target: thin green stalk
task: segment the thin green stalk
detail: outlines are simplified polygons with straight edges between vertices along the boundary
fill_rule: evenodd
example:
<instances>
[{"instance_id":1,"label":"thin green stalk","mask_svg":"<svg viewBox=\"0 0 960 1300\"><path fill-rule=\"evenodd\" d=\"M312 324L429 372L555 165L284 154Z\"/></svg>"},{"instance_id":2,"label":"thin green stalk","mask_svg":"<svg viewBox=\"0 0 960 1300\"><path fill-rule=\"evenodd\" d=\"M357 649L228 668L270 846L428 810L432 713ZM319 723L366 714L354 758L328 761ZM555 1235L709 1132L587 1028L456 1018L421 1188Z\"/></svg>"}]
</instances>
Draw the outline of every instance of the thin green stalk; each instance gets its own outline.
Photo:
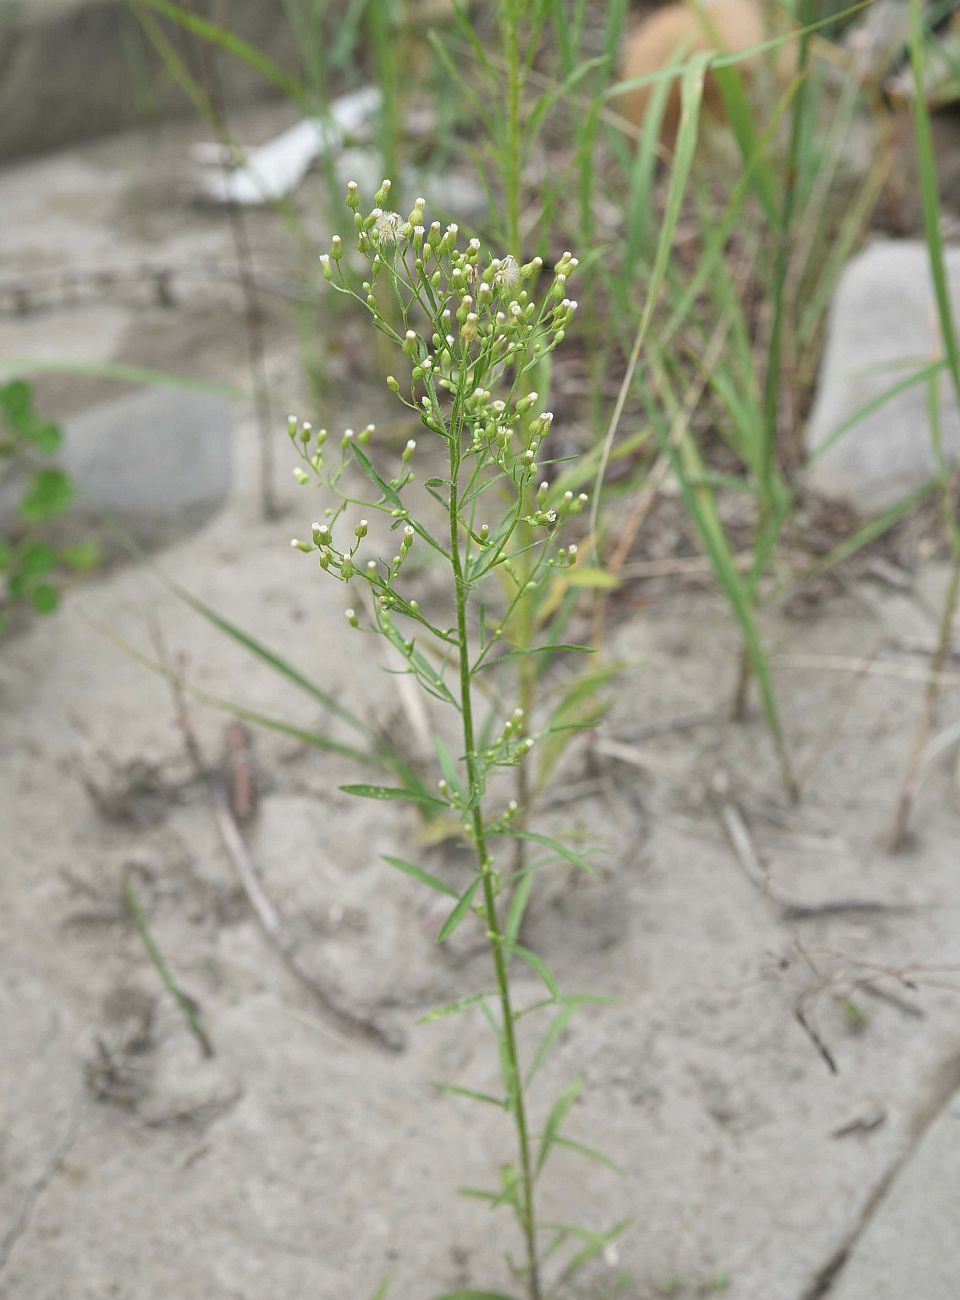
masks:
<instances>
[{"instance_id":1,"label":"thin green stalk","mask_svg":"<svg viewBox=\"0 0 960 1300\"><path fill-rule=\"evenodd\" d=\"M523 133L521 118L521 100L522 80L519 24L518 20L519 0L501 0L500 19L503 54L507 70L507 109L501 163L506 215L506 242L509 251L516 257L521 257L520 224L522 151Z\"/></svg>"},{"instance_id":2,"label":"thin green stalk","mask_svg":"<svg viewBox=\"0 0 960 1300\"><path fill-rule=\"evenodd\" d=\"M501 1010L505 1054L510 1075L511 1107L515 1122L520 1156L522 1187L521 1217L527 1256L530 1300L541 1300L534 1201L534 1177L522 1075L520 1070L509 978L497 912L493 863L488 851L481 805L482 781L477 767L472 700L469 638L466 614L468 587L464 576L460 552L458 480L461 456L459 440L454 431L449 441L450 487L449 508L450 550L455 588L462 727L472 813L473 834L480 867L485 915Z\"/></svg>"},{"instance_id":3,"label":"thin green stalk","mask_svg":"<svg viewBox=\"0 0 960 1300\"><path fill-rule=\"evenodd\" d=\"M772 477L777 440L779 402L782 384L783 357L783 334L786 311L786 293L799 172L806 117L810 31L813 21L815 0L801 0L798 75L800 79L792 110L790 139L784 182L784 193L773 282L773 316L764 391L764 406L766 430L760 478L766 509L773 495Z\"/></svg>"}]
</instances>

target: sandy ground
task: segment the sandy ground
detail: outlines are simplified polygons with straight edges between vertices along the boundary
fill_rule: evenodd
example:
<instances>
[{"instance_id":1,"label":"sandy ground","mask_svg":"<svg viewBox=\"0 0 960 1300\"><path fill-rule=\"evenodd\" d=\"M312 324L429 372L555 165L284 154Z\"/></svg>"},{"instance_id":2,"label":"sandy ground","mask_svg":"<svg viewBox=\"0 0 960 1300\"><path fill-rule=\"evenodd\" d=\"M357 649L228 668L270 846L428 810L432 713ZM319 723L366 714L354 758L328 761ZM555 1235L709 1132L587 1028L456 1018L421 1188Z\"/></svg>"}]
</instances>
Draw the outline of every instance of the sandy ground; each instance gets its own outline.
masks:
<instances>
[{"instance_id":1,"label":"sandy ground","mask_svg":"<svg viewBox=\"0 0 960 1300\"><path fill-rule=\"evenodd\" d=\"M415 815L338 793L361 768L276 734L254 736L260 807L244 833L258 873L315 976L405 1040L398 1052L351 1031L293 975L259 929L219 838L206 788L187 764L167 685L116 645L117 635L147 652L157 626L171 654L185 653L192 684L303 725L342 734L317 703L266 670L186 607L145 566L107 570L72 591L60 613L4 644L0 658L2 870L0 874L0 1295L6 1300L252 1300L366 1300L388 1273L396 1300L426 1300L468 1284L511 1290L504 1254L517 1248L509 1219L455 1193L459 1185L492 1186L512 1148L503 1116L434 1091L438 1079L483 1091L496 1086L496 1060L479 1014L416 1026L431 1006L491 986L487 957L467 940L448 952L431 942L439 917L425 893L380 860L391 851L455 878L466 869L455 846L426 847ZM950 763L933 768L921 794L910 852L894 859L881 847L920 705L923 660L915 646L932 644L944 573L929 565L906 591L869 581L795 619L769 617L789 741L806 790L798 809L785 805L762 722L726 723L737 640L717 598L676 580L630 586L619 603L607 650L624 664L605 724L573 745L535 825L595 846L596 876L556 870L532 906L526 940L552 964L564 992L615 996L572 1020L534 1093L535 1129L559 1088L581 1071L585 1084L566 1131L616 1158L623 1176L558 1151L543 1178L544 1220L633 1225L564 1299L724 1295L740 1300L810 1300L830 1294L826 1275L860 1233L874 1203L960 1082L957 994L929 970L858 987L879 971L958 964L957 793ZM379 645L345 625L343 593L286 544L312 512L291 486L280 521L257 520L254 430L238 416L235 494L218 518L158 556L164 570L279 650L370 721L403 734L395 679L382 672ZM174 977L198 1005L215 1053L206 1060L152 967L122 899L127 878ZM196 704L193 725L211 763L223 756L225 716ZM534 976L518 968L520 999L540 996ZM941 725L956 717L957 690L943 695ZM876 654L888 672L853 671Z\"/></svg>"},{"instance_id":2,"label":"sandy ground","mask_svg":"<svg viewBox=\"0 0 960 1300\"><path fill-rule=\"evenodd\" d=\"M431 1091L439 1079L482 1090L495 1084L490 1045L478 1016L416 1027L417 1016L439 1002L490 986L484 954L449 956L430 942L438 917L415 886L380 863L388 850L455 872L457 853L419 848L417 821L386 806L353 803L335 788L353 769L286 738L256 737L263 796L248 842L266 886L321 975L407 1037L399 1054L345 1032L291 975L260 933L219 843L206 795L186 765L166 686L106 638L107 629L150 651L150 623L157 623L171 652L186 651L193 683L304 725L323 725L322 710L247 658L139 568L126 567L76 590L61 613L6 645L0 665L3 723L3 1167L0 1207L6 1234L0 1294L18 1300L75 1297L365 1296L390 1271L396 1296L425 1297L468 1281L501 1284L511 1226L451 1192L462 1183L489 1185L510 1138L496 1115ZM763 726L708 723L651 738L649 728L723 710L736 643L713 597L662 591L616 631L609 650L627 663L601 734L577 742L539 827L582 835L598 846L596 879L561 872L532 910L527 940L552 963L563 989L618 997L573 1021L538 1092L538 1106L579 1070L586 1080L569 1132L615 1155L624 1177L559 1153L543 1186L546 1215L600 1226L628 1216L635 1220L589 1294L651 1296L668 1283L681 1296L716 1278L739 1300L801 1300L856 1227L872 1196L952 1090L960 1057L955 994L883 981L896 1004L854 990L870 969L957 962L956 797L948 770L934 770L923 792L910 854L891 859L880 846L920 696L917 682L837 671L781 670L789 736L809 793L797 811L784 808ZM274 645L370 719L396 717L395 682L381 671L375 644L344 624L341 592L309 577L285 543L287 524L260 525L244 495L202 533L162 554L163 568ZM920 575L917 600L879 589L840 600L806 622L773 623L769 635L792 655L856 656L907 635L931 637L938 572ZM152 968L120 898L128 872L169 967L201 1008L216 1054L204 1061ZM721 770L768 874L775 902L731 851L711 788ZM198 707L194 723L209 756L220 755L224 718ZM783 905L854 903L870 906L791 920ZM618 740L640 767L603 755L603 738ZM795 1018L799 1000L836 1073ZM901 653L894 661L915 675L920 660ZM537 989L520 971L522 997Z\"/></svg>"}]
</instances>

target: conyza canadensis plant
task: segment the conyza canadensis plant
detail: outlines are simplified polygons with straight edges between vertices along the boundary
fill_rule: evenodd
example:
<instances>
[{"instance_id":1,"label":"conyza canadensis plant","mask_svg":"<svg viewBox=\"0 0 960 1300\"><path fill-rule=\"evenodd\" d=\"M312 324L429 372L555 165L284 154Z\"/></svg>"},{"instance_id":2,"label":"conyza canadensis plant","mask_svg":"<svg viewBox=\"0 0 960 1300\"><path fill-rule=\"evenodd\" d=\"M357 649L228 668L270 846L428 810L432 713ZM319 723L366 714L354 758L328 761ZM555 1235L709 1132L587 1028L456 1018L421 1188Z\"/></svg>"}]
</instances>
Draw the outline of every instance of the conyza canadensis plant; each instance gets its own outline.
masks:
<instances>
[{"instance_id":1,"label":"conyza canadensis plant","mask_svg":"<svg viewBox=\"0 0 960 1300\"><path fill-rule=\"evenodd\" d=\"M538 1128L533 1127L528 1088L577 1006L603 999L563 996L547 963L518 941L535 874L559 861L590 869L582 855L560 840L523 829L517 804L496 777L525 763L542 733L504 691L479 690L502 667L507 690L517 688L509 665L520 655L583 649L575 646L517 646L508 639L511 618L546 578L577 563L577 545L563 541L564 524L583 511L587 498L550 486L548 465L552 417L529 386L531 373L561 341L578 305L566 293L578 260L566 252L547 278L540 257L522 265L512 256L485 257L478 239L461 242L457 226L425 225L423 198L406 218L390 208L390 184L385 180L366 216L355 183L348 186L347 203L353 213L356 256L338 235L321 261L325 280L360 303L397 351L397 374L386 381L395 398L414 414L435 455L411 437L401 450L379 450L373 425L335 438L291 417L289 434L303 464L294 471L301 484L320 484L329 499L309 538L292 544L317 560L323 575L347 585L346 618L360 632L386 637L424 692L456 715L458 758L438 741L440 778L434 796L410 789L365 785L342 787L363 798L432 802L460 821L475 864L470 881L463 889L413 863L392 856L386 860L425 887L449 897L450 910L436 937L442 943L470 919L483 929L492 962L491 987L431 1012L427 1020L471 1010L482 1014L495 1039L501 1078L500 1096L449 1086L444 1090L497 1107L513 1122L515 1153L495 1190L471 1193L514 1212L522 1237L524 1260L513 1269L529 1300L545 1297L545 1260L563 1260L565 1245L577 1247L561 1277L598 1252L626 1223L605 1232L538 1222L536 1188L551 1149L560 1146L603 1161L602 1155L562 1134L563 1123L580 1087L579 1077L563 1090ZM442 594L421 605L411 552L428 556L442 572ZM512 975L518 961L532 970L545 989L531 1004L519 1006ZM413 490L418 457L442 463L442 469ZM520 837L539 854L518 866L506 850ZM374 543L381 531L397 538L387 555ZM494 698L493 714L480 704Z\"/></svg>"}]
</instances>

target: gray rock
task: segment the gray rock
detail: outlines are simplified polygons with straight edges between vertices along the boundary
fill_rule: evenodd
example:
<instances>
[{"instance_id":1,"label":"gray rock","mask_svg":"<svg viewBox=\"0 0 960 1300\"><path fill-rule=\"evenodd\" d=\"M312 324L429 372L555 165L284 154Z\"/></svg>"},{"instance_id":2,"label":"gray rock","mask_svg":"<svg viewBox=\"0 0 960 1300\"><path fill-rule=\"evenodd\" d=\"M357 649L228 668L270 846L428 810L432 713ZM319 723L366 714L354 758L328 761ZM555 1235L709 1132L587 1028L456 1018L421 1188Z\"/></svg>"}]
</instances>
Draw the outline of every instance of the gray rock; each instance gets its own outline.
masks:
<instances>
[{"instance_id":1,"label":"gray rock","mask_svg":"<svg viewBox=\"0 0 960 1300\"><path fill-rule=\"evenodd\" d=\"M152 543L188 530L207 520L226 499L231 483L231 404L222 396L168 389L148 389L99 405L65 422L62 464L73 480L76 490L74 513L82 517L106 515L123 525L138 540Z\"/></svg>"},{"instance_id":2,"label":"gray rock","mask_svg":"<svg viewBox=\"0 0 960 1300\"><path fill-rule=\"evenodd\" d=\"M832 1300L956 1300L960 1290L960 1097L956 1095L930 1128L859 1239L830 1295Z\"/></svg>"},{"instance_id":3,"label":"gray rock","mask_svg":"<svg viewBox=\"0 0 960 1300\"><path fill-rule=\"evenodd\" d=\"M926 247L919 241L881 241L870 246L845 268L833 304L815 404L806 434L807 455L815 454L858 409L937 356L940 348L937 312ZM814 461L807 481L813 489L829 497L842 499L867 514L888 507L928 480L935 472L927 405L927 383L920 382L901 393L855 425ZM940 377L941 420L945 452L953 460L960 449L960 411L947 373ZM947 266L955 315L960 316L960 251L958 247L947 252Z\"/></svg>"}]
</instances>

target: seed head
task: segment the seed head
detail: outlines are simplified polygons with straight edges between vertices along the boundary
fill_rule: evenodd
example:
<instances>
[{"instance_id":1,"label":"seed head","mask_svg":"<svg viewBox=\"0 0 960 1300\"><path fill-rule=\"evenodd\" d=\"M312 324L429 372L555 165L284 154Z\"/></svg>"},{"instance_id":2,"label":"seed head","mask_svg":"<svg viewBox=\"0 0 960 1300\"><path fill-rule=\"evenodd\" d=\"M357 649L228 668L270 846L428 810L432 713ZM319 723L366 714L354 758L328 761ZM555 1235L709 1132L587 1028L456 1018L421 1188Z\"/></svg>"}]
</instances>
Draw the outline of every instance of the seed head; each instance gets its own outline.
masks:
<instances>
[{"instance_id":1,"label":"seed head","mask_svg":"<svg viewBox=\"0 0 960 1300\"><path fill-rule=\"evenodd\" d=\"M380 244L392 244L396 242L403 222L400 214L392 211L380 211L376 218L375 226Z\"/></svg>"}]
</instances>

